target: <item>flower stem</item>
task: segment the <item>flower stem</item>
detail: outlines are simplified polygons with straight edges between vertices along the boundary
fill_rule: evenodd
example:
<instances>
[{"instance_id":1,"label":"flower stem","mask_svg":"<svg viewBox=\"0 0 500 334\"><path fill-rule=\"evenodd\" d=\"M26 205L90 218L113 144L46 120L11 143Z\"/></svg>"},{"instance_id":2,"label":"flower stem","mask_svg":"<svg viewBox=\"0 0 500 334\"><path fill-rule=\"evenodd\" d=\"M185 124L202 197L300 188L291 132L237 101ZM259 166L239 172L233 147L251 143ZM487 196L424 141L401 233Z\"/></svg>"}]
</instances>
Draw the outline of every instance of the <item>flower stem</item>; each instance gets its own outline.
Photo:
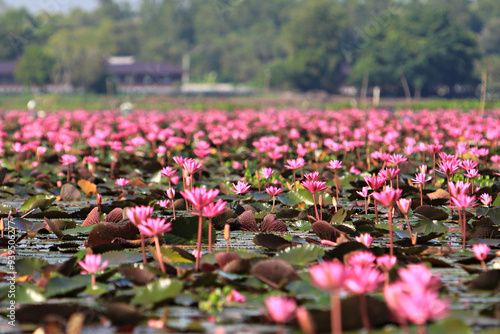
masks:
<instances>
[{"instance_id":1,"label":"flower stem","mask_svg":"<svg viewBox=\"0 0 500 334\"><path fill-rule=\"evenodd\" d=\"M366 300L366 296L365 294L361 294L359 295L360 305L360 309L363 326L366 330L370 331L370 322L369 318L367 305Z\"/></svg>"},{"instance_id":2,"label":"flower stem","mask_svg":"<svg viewBox=\"0 0 500 334\"><path fill-rule=\"evenodd\" d=\"M390 256L393 256L393 225L392 227L393 222L392 211L392 207L388 207L389 223L390 244Z\"/></svg>"},{"instance_id":3,"label":"flower stem","mask_svg":"<svg viewBox=\"0 0 500 334\"><path fill-rule=\"evenodd\" d=\"M199 255L201 251L202 233L202 217L200 212L199 219L198 229L197 248L197 255L195 261L195 271L198 272L199 270L200 261L200 257Z\"/></svg>"},{"instance_id":4,"label":"flower stem","mask_svg":"<svg viewBox=\"0 0 500 334\"><path fill-rule=\"evenodd\" d=\"M342 332L342 322L341 305L341 301L339 296L334 292L330 292L331 315L330 319L331 323L331 333L334 334L341 334Z\"/></svg>"},{"instance_id":5,"label":"flower stem","mask_svg":"<svg viewBox=\"0 0 500 334\"><path fill-rule=\"evenodd\" d=\"M96 283L96 275L95 273L91 273L91 286L94 287L95 287Z\"/></svg>"},{"instance_id":6,"label":"flower stem","mask_svg":"<svg viewBox=\"0 0 500 334\"><path fill-rule=\"evenodd\" d=\"M159 240L158 234L154 236L156 250L157 252L158 261L160 265L161 270L163 273L167 273L166 272L163 260L163 254L162 256Z\"/></svg>"},{"instance_id":7,"label":"flower stem","mask_svg":"<svg viewBox=\"0 0 500 334\"><path fill-rule=\"evenodd\" d=\"M145 250L145 241L144 236L143 234L139 235L141 236L141 247L143 260L143 264L146 264L147 262L147 260Z\"/></svg>"},{"instance_id":8,"label":"flower stem","mask_svg":"<svg viewBox=\"0 0 500 334\"><path fill-rule=\"evenodd\" d=\"M315 194L313 192L312 194L313 200L313 204L315 209L316 219L319 220L319 216L316 204Z\"/></svg>"},{"instance_id":9,"label":"flower stem","mask_svg":"<svg viewBox=\"0 0 500 334\"><path fill-rule=\"evenodd\" d=\"M467 210L463 209L462 230L462 247L464 251L466 248L466 227L467 223L466 218L466 211ZM460 211L459 214L460 216Z\"/></svg>"},{"instance_id":10,"label":"flower stem","mask_svg":"<svg viewBox=\"0 0 500 334\"><path fill-rule=\"evenodd\" d=\"M209 218L209 226L208 237L209 249L209 253L212 253L212 218Z\"/></svg>"},{"instance_id":11,"label":"flower stem","mask_svg":"<svg viewBox=\"0 0 500 334\"><path fill-rule=\"evenodd\" d=\"M410 236L411 241L412 239L412 244L414 245L416 241L416 239L414 240L412 232L410 223L409 222L408 215L405 215L405 218L408 229Z\"/></svg>"},{"instance_id":12,"label":"flower stem","mask_svg":"<svg viewBox=\"0 0 500 334\"><path fill-rule=\"evenodd\" d=\"M374 197L374 204L375 212L376 224L380 223L379 222L378 216L377 203L376 199Z\"/></svg>"}]
</instances>

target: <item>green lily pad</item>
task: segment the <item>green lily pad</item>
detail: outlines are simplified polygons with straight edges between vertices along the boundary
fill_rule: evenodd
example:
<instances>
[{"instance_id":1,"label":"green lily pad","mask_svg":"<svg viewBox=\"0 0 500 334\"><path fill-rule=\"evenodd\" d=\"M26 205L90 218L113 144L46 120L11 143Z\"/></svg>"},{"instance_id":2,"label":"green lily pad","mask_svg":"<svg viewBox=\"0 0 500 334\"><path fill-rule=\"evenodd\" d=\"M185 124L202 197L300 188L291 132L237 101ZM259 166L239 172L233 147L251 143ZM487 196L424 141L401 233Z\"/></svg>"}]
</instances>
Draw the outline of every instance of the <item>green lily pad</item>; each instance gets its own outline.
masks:
<instances>
[{"instance_id":1,"label":"green lily pad","mask_svg":"<svg viewBox=\"0 0 500 334\"><path fill-rule=\"evenodd\" d=\"M299 220L292 222L290 225L293 229L301 231L309 231L311 228L311 224L309 221L305 220Z\"/></svg>"},{"instance_id":2,"label":"green lily pad","mask_svg":"<svg viewBox=\"0 0 500 334\"><path fill-rule=\"evenodd\" d=\"M47 283L45 287L45 297L51 297L68 294L74 291L80 290L84 290L87 286L91 285L91 275L77 275L69 278L61 276L53 276Z\"/></svg>"},{"instance_id":3,"label":"green lily pad","mask_svg":"<svg viewBox=\"0 0 500 334\"><path fill-rule=\"evenodd\" d=\"M94 225L88 225L86 226L80 226L75 228L64 230L64 233L67 234L85 233L91 233L89 232L93 229Z\"/></svg>"},{"instance_id":4,"label":"green lily pad","mask_svg":"<svg viewBox=\"0 0 500 334\"><path fill-rule=\"evenodd\" d=\"M320 257L324 256L325 252L322 248L313 244L306 244L302 245L290 247L277 253L275 257L284 261L292 265L305 265L311 262L316 260Z\"/></svg>"},{"instance_id":5,"label":"green lily pad","mask_svg":"<svg viewBox=\"0 0 500 334\"><path fill-rule=\"evenodd\" d=\"M179 217L171 222L172 230L164 234L165 243L173 245L189 245L196 244L197 240L198 230L198 223L199 219L198 216L191 216L187 217ZM204 219L203 224L202 243L208 243L208 220Z\"/></svg>"},{"instance_id":6,"label":"green lily pad","mask_svg":"<svg viewBox=\"0 0 500 334\"><path fill-rule=\"evenodd\" d=\"M17 284L16 283L15 299L17 303L39 303L45 301L45 297L41 292L41 288L36 285L25 283Z\"/></svg>"},{"instance_id":7,"label":"green lily pad","mask_svg":"<svg viewBox=\"0 0 500 334\"><path fill-rule=\"evenodd\" d=\"M56 198L57 197L40 194L41 195L36 195L31 197L24 202L20 209L21 211L26 212L32 209L39 208L43 211L47 209L56 199Z\"/></svg>"},{"instance_id":8,"label":"green lily pad","mask_svg":"<svg viewBox=\"0 0 500 334\"><path fill-rule=\"evenodd\" d=\"M424 221L420 221L414 228L414 231L418 232L420 236L421 235L425 235L429 234L433 232L438 233L444 233L448 232L449 228L439 221L427 220L422 220Z\"/></svg>"},{"instance_id":9,"label":"green lily pad","mask_svg":"<svg viewBox=\"0 0 500 334\"><path fill-rule=\"evenodd\" d=\"M122 264L136 263L142 261L142 253L137 251L110 251L102 254L102 262L109 261L109 266L118 266Z\"/></svg>"},{"instance_id":10,"label":"green lily pad","mask_svg":"<svg viewBox=\"0 0 500 334\"><path fill-rule=\"evenodd\" d=\"M460 318L454 317L450 317L445 319L439 320L428 325L427 328L429 334L438 334L445 333L468 334L472 333L471 328Z\"/></svg>"},{"instance_id":11,"label":"green lily pad","mask_svg":"<svg viewBox=\"0 0 500 334\"><path fill-rule=\"evenodd\" d=\"M164 258L168 258L171 262L176 263L191 263L193 262L185 258L173 249L168 247L160 247L161 253Z\"/></svg>"},{"instance_id":12,"label":"green lily pad","mask_svg":"<svg viewBox=\"0 0 500 334\"><path fill-rule=\"evenodd\" d=\"M487 214L491 219L492 221L495 225L499 225L500 223L500 206L499 208L495 208L488 211ZM500 198L500 196L497 197Z\"/></svg>"},{"instance_id":13,"label":"green lily pad","mask_svg":"<svg viewBox=\"0 0 500 334\"><path fill-rule=\"evenodd\" d=\"M155 281L139 289L134 297L131 302L133 304L146 304L159 302L176 296L182 291L183 285L179 280L167 278L163 278Z\"/></svg>"},{"instance_id":14,"label":"green lily pad","mask_svg":"<svg viewBox=\"0 0 500 334\"><path fill-rule=\"evenodd\" d=\"M16 212L16 208L4 204L0 204L0 214L4 214L8 215L10 213L14 213Z\"/></svg>"},{"instance_id":15,"label":"green lily pad","mask_svg":"<svg viewBox=\"0 0 500 334\"><path fill-rule=\"evenodd\" d=\"M34 257L24 257L16 260L15 267L18 276L22 276L29 275L36 271L41 271L41 268L49 264L47 261L40 258Z\"/></svg>"},{"instance_id":16,"label":"green lily pad","mask_svg":"<svg viewBox=\"0 0 500 334\"><path fill-rule=\"evenodd\" d=\"M344 222L344 221L347 216L348 211L342 208L341 208L337 210L337 211L330 219L330 223L340 223Z\"/></svg>"}]
</instances>

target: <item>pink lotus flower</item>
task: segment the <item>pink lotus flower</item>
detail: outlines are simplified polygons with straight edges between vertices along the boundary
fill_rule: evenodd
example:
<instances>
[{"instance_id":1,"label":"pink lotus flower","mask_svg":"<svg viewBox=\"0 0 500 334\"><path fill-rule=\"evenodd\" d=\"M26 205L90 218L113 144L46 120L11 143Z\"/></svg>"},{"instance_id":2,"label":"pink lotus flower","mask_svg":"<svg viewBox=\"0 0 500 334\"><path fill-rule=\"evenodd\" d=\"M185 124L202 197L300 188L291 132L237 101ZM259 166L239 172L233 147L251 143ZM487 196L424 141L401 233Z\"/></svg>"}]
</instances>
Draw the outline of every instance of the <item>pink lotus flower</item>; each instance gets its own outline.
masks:
<instances>
[{"instance_id":1,"label":"pink lotus flower","mask_svg":"<svg viewBox=\"0 0 500 334\"><path fill-rule=\"evenodd\" d=\"M265 192L272 196L276 196L282 193L283 188L279 188L274 186L270 186L265 189Z\"/></svg>"},{"instance_id":2,"label":"pink lotus flower","mask_svg":"<svg viewBox=\"0 0 500 334\"><path fill-rule=\"evenodd\" d=\"M438 276L432 274L432 273L425 265L420 263L421 264L412 264L405 268L401 268L397 271L400 279L405 285L409 287L415 292L422 292L428 290L437 290L441 285Z\"/></svg>"},{"instance_id":3,"label":"pink lotus flower","mask_svg":"<svg viewBox=\"0 0 500 334\"><path fill-rule=\"evenodd\" d=\"M408 215L410 208L411 210L412 200L410 199L401 198L397 201L397 205L400 210L403 214L404 215Z\"/></svg>"},{"instance_id":4,"label":"pink lotus flower","mask_svg":"<svg viewBox=\"0 0 500 334\"><path fill-rule=\"evenodd\" d=\"M480 195L479 198L482 204L486 206L490 206L492 201L492 198L488 193L484 193Z\"/></svg>"},{"instance_id":5,"label":"pink lotus flower","mask_svg":"<svg viewBox=\"0 0 500 334\"><path fill-rule=\"evenodd\" d=\"M175 188L167 188L167 191L166 189L165 193L169 199L173 200L175 197L175 192L176 194Z\"/></svg>"},{"instance_id":6,"label":"pink lotus flower","mask_svg":"<svg viewBox=\"0 0 500 334\"><path fill-rule=\"evenodd\" d=\"M358 242L364 244L369 249L374 239L373 238L369 233L365 233L358 236L356 236L355 239Z\"/></svg>"},{"instance_id":7,"label":"pink lotus flower","mask_svg":"<svg viewBox=\"0 0 500 334\"><path fill-rule=\"evenodd\" d=\"M196 249L194 249L191 253L196 259L200 259L204 254L203 252L199 251Z\"/></svg>"},{"instance_id":8,"label":"pink lotus flower","mask_svg":"<svg viewBox=\"0 0 500 334\"><path fill-rule=\"evenodd\" d=\"M196 187L191 190L186 189L185 191L181 191L180 194L191 203L196 210L200 212L202 208L206 206L210 203L214 201L215 197L218 195L219 191L218 189L212 189L208 190L205 188L200 188Z\"/></svg>"},{"instance_id":9,"label":"pink lotus flower","mask_svg":"<svg viewBox=\"0 0 500 334\"><path fill-rule=\"evenodd\" d=\"M283 324L293 320L296 316L297 303L296 303L295 299L283 296L272 296L265 299L265 304L269 314L273 321Z\"/></svg>"},{"instance_id":10,"label":"pink lotus flower","mask_svg":"<svg viewBox=\"0 0 500 334\"><path fill-rule=\"evenodd\" d=\"M154 208L149 206L135 206L137 207L127 208L125 212L127 216L133 224L137 226L141 224L149 218L150 218L154 210Z\"/></svg>"},{"instance_id":11,"label":"pink lotus flower","mask_svg":"<svg viewBox=\"0 0 500 334\"><path fill-rule=\"evenodd\" d=\"M109 265L109 260L102 263L102 258L100 254L97 255L93 254L87 254L84 259L84 261L78 261L78 263L82 269L85 269L80 273L83 275L87 274L91 274L91 286L94 287L96 283L96 278L95 274L105 269Z\"/></svg>"},{"instance_id":12,"label":"pink lotus flower","mask_svg":"<svg viewBox=\"0 0 500 334\"><path fill-rule=\"evenodd\" d=\"M272 176L272 175L274 172L275 171L271 168L262 168L262 171L261 169L260 174L266 179L267 179Z\"/></svg>"},{"instance_id":13,"label":"pink lotus flower","mask_svg":"<svg viewBox=\"0 0 500 334\"><path fill-rule=\"evenodd\" d=\"M396 263L397 262L397 258L395 256L391 256L387 254L379 257L377 257L376 261L379 267L385 272L389 272Z\"/></svg>"},{"instance_id":14,"label":"pink lotus flower","mask_svg":"<svg viewBox=\"0 0 500 334\"><path fill-rule=\"evenodd\" d=\"M427 177L426 173L422 172L415 174L415 179L411 179L411 181L417 184L423 184L431 180L432 179L431 177Z\"/></svg>"},{"instance_id":15,"label":"pink lotus flower","mask_svg":"<svg viewBox=\"0 0 500 334\"><path fill-rule=\"evenodd\" d=\"M305 162L304 159L300 158L296 158L298 159L287 160L287 163L289 164L285 164L284 167L288 169L292 169L295 170L305 166Z\"/></svg>"},{"instance_id":16,"label":"pink lotus flower","mask_svg":"<svg viewBox=\"0 0 500 334\"><path fill-rule=\"evenodd\" d=\"M326 184L326 182L318 181L303 181L301 184L302 186L313 194L318 192L327 189Z\"/></svg>"},{"instance_id":17,"label":"pink lotus flower","mask_svg":"<svg viewBox=\"0 0 500 334\"><path fill-rule=\"evenodd\" d=\"M402 192L402 190L397 190L390 187L386 187L385 189L380 192L375 192L372 194L375 199L380 203L389 208L392 208L396 203Z\"/></svg>"},{"instance_id":18,"label":"pink lotus flower","mask_svg":"<svg viewBox=\"0 0 500 334\"><path fill-rule=\"evenodd\" d=\"M378 176L369 177L365 176L364 179L368 186L373 190L375 190L379 188L385 184L385 178L382 178Z\"/></svg>"},{"instance_id":19,"label":"pink lotus flower","mask_svg":"<svg viewBox=\"0 0 500 334\"><path fill-rule=\"evenodd\" d=\"M354 267L346 267L347 274L345 279L344 286L350 291L356 294L361 294L370 293L376 291L379 287L380 283L384 280L384 276L380 272L379 270L371 266L356 266Z\"/></svg>"},{"instance_id":20,"label":"pink lotus flower","mask_svg":"<svg viewBox=\"0 0 500 334\"><path fill-rule=\"evenodd\" d=\"M338 160L330 160L328 165L327 168L332 169L341 169L342 167L342 162Z\"/></svg>"},{"instance_id":21,"label":"pink lotus flower","mask_svg":"<svg viewBox=\"0 0 500 334\"><path fill-rule=\"evenodd\" d=\"M171 223L166 223L166 219L164 218L149 218L147 219L137 226L140 232L146 236L156 236L161 235L167 232L171 231Z\"/></svg>"},{"instance_id":22,"label":"pink lotus flower","mask_svg":"<svg viewBox=\"0 0 500 334\"><path fill-rule=\"evenodd\" d=\"M233 185L233 188L230 190L232 191L236 194L240 194L239 195L249 192L251 186L249 184L242 181L238 181L235 185L235 183L231 184Z\"/></svg>"},{"instance_id":23,"label":"pink lotus flower","mask_svg":"<svg viewBox=\"0 0 500 334\"><path fill-rule=\"evenodd\" d=\"M89 274L94 274L100 271L102 271L108 266L109 262L110 261L106 261L102 263L102 259L100 254L95 255L93 254L87 254L84 259L84 261L78 261L78 263L82 269L84 269L81 273L82 275Z\"/></svg>"},{"instance_id":24,"label":"pink lotus flower","mask_svg":"<svg viewBox=\"0 0 500 334\"><path fill-rule=\"evenodd\" d=\"M116 185L122 187L123 187L129 184L129 180L125 178L118 178L115 182Z\"/></svg>"},{"instance_id":25,"label":"pink lotus flower","mask_svg":"<svg viewBox=\"0 0 500 334\"><path fill-rule=\"evenodd\" d=\"M158 205L163 208L167 208L171 206L172 204L173 203L169 200L161 200L157 202Z\"/></svg>"},{"instance_id":26,"label":"pink lotus flower","mask_svg":"<svg viewBox=\"0 0 500 334\"><path fill-rule=\"evenodd\" d=\"M239 292L235 289L232 289L228 295L226 296L226 300L227 302L231 302L244 303L246 300L246 298Z\"/></svg>"},{"instance_id":27,"label":"pink lotus flower","mask_svg":"<svg viewBox=\"0 0 500 334\"><path fill-rule=\"evenodd\" d=\"M304 178L308 181L319 181L319 172L315 171L317 172L309 173L304 174Z\"/></svg>"},{"instance_id":28,"label":"pink lotus flower","mask_svg":"<svg viewBox=\"0 0 500 334\"><path fill-rule=\"evenodd\" d=\"M476 200L476 196L470 196L463 194L459 193L456 197L451 197L451 201L453 205L460 209L464 210L473 206Z\"/></svg>"},{"instance_id":29,"label":"pink lotus flower","mask_svg":"<svg viewBox=\"0 0 500 334\"><path fill-rule=\"evenodd\" d=\"M398 283L387 285L384 290L384 294L386 302L398 321L403 323L407 320L420 326L424 326L426 322L440 319L446 317L448 313L449 302L439 299L437 291L425 291L417 293L411 290L411 287L408 287L403 284L398 282Z\"/></svg>"},{"instance_id":30,"label":"pink lotus flower","mask_svg":"<svg viewBox=\"0 0 500 334\"><path fill-rule=\"evenodd\" d=\"M312 284L318 288L324 290L339 292L343 286L346 275L345 272L345 268L343 264L337 260L333 261L325 261L320 264L314 265L309 268L309 272L312 280Z\"/></svg>"},{"instance_id":31,"label":"pink lotus flower","mask_svg":"<svg viewBox=\"0 0 500 334\"><path fill-rule=\"evenodd\" d=\"M160 170L160 174L165 177L171 177L177 174L177 169L173 169L170 167L165 167Z\"/></svg>"},{"instance_id":32,"label":"pink lotus flower","mask_svg":"<svg viewBox=\"0 0 500 334\"><path fill-rule=\"evenodd\" d=\"M228 210L226 208L227 202L222 200L223 199L219 199L216 203L212 202L202 208L201 213L201 216L209 218L212 218L220 215L226 211ZM198 213L194 213L192 214L198 215L200 214L199 212Z\"/></svg>"},{"instance_id":33,"label":"pink lotus flower","mask_svg":"<svg viewBox=\"0 0 500 334\"><path fill-rule=\"evenodd\" d=\"M490 248L488 245L484 244L475 244L477 245L473 245L472 249L475 255L478 260L483 261L485 260L490 250Z\"/></svg>"},{"instance_id":34,"label":"pink lotus flower","mask_svg":"<svg viewBox=\"0 0 500 334\"><path fill-rule=\"evenodd\" d=\"M389 162L393 164L398 165L403 162L407 161L407 158L404 156L400 154L392 154L389 159Z\"/></svg>"},{"instance_id":35,"label":"pink lotus flower","mask_svg":"<svg viewBox=\"0 0 500 334\"><path fill-rule=\"evenodd\" d=\"M60 161L62 165L70 165L77 162L78 160L76 156L67 154L65 154L61 156Z\"/></svg>"},{"instance_id":36,"label":"pink lotus flower","mask_svg":"<svg viewBox=\"0 0 500 334\"><path fill-rule=\"evenodd\" d=\"M371 252L365 251L360 251L350 256L348 261L349 263L352 267L361 266L365 266L374 267L374 262L376 259L375 254L374 256Z\"/></svg>"},{"instance_id":37,"label":"pink lotus flower","mask_svg":"<svg viewBox=\"0 0 500 334\"><path fill-rule=\"evenodd\" d=\"M183 168L187 171L186 172L192 175L198 171L201 170L202 166L202 165L198 163L195 159L186 159L188 160L184 160Z\"/></svg>"}]
</instances>

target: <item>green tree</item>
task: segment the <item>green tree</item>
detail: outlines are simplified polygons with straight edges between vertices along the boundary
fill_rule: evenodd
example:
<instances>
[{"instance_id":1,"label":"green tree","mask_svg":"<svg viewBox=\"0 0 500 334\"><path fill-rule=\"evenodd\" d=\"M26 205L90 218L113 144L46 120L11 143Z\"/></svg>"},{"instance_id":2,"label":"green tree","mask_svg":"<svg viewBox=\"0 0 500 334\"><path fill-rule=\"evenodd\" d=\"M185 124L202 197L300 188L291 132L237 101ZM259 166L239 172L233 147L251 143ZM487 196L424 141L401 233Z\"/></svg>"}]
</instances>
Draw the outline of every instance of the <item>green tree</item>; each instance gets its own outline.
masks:
<instances>
[{"instance_id":1,"label":"green tree","mask_svg":"<svg viewBox=\"0 0 500 334\"><path fill-rule=\"evenodd\" d=\"M334 2L327 0L313 0L303 2L291 13L289 21L283 26L283 38L289 54L285 61L287 70L287 81L290 86L303 90L319 89L334 92L341 85L344 78L341 68L344 58L339 47L343 30L346 25L346 15L344 7Z\"/></svg>"},{"instance_id":2,"label":"green tree","mask_svg":"<svg viewBox=\"0 0 500 334\"><path fill-rule=\"evenodd\" d=\"M454 84L464 84L474 82L474 61L480 56L475 35L453 18L450 11L443 7L436 7L431 4L417 2L413 2L403 8L402 12L378 35L369 40L364 48L360 52L360 57L354 66L351 75L351 82L359 84L365 74L369 72L370 82L374 85L383 86L384 91L395 91L399 85L403 87L408 98L411 96L410 89L414 90L416 96L420 96L421 89L427 87L429 91L439 85L446 85L451 88Z\"/></svg>"},{"instance_id":3,"label":"green tree","mask_svg":"<svg viewBox=\"0 0 500 334\"><path fill-rule=\"evenodd\" d=\"M42 87L51 82L52 74L55 63L55 59L44 51L43 47L36 45L30 45L26 49L17 66L15 74L15 78L21 83L27 86L33 85Z\"/></svg>"},{"instance_id":4,"label":"green tree","mask_svg":"<svg viewBox=\"0 0 500 334\"><path fill-rule=\"evenodd\" d=\"M94 85L97 80L103 76L105 59L115 53L116 47L112 34L112 21L105 20L97 27L82 27L71 30L69 29L61 29L49 39L49 47L57 61L56 66L56 81L67 84L87 90Z\"/></svg>"}]
</instances>

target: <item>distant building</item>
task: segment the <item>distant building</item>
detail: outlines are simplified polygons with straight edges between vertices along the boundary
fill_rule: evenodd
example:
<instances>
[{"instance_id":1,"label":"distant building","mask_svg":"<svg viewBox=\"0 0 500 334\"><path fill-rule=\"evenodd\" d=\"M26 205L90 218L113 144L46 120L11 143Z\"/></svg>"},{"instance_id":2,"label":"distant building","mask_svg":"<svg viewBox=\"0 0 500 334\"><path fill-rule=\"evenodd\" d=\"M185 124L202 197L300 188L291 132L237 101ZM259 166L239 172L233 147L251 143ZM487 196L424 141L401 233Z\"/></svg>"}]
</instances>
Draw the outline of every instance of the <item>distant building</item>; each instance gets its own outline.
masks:
<instances>
[{"instance_id":1,"label":"distant building","mask_svg":"<svg viewBox=\"0 0 500 334\"><path fill-rule=\"evenodd\" d=\"M183 71L180 67L166 63L142 61L137 61L132 57L112 57L107 60L105 65L107 73L109 74L118 92L139 93L167 93L177 89L176 84L180 84ZM0 61L0 93L15 93L22 92L23 88L15 79L14 75L17 63L17 61ZM67 91L67 89L61 89L60 85L48 84L46 90L56 92Z\"/></svg>"}]
</instances>

